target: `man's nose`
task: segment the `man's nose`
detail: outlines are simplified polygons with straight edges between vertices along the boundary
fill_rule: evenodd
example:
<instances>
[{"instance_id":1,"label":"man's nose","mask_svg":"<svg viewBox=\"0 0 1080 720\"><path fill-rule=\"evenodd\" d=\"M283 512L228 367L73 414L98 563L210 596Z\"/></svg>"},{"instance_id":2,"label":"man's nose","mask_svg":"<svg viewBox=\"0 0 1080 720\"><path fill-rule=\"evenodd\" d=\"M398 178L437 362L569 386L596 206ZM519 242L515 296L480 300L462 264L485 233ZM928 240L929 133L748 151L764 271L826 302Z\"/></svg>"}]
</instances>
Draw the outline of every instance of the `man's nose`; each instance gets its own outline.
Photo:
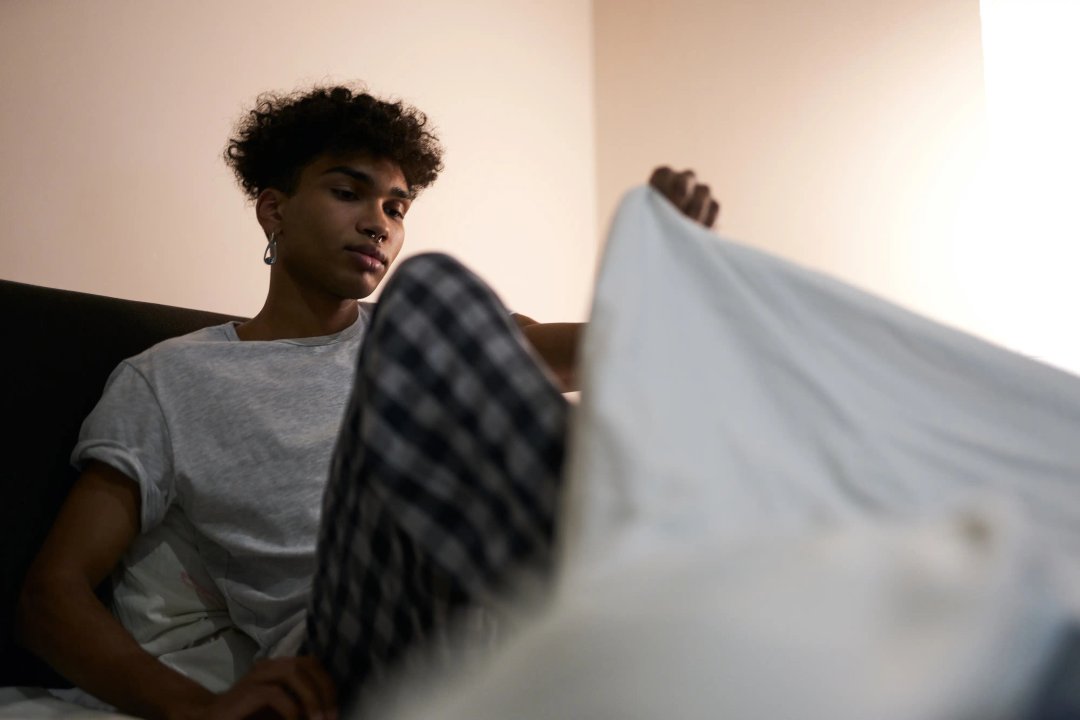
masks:
<instances>
[{"instance_id":1,"label":"man's nose","mask_svg":"<svg viewBox=\"0 0 1080 720\"><path fill-rule=\"evenodd\" d=\"M357 228L360 233L369 237L378 242L382 242L387 239L389 232L389 227L379 214L373 213L367 213L358 221Z\"/></svg>"}]
</instances>

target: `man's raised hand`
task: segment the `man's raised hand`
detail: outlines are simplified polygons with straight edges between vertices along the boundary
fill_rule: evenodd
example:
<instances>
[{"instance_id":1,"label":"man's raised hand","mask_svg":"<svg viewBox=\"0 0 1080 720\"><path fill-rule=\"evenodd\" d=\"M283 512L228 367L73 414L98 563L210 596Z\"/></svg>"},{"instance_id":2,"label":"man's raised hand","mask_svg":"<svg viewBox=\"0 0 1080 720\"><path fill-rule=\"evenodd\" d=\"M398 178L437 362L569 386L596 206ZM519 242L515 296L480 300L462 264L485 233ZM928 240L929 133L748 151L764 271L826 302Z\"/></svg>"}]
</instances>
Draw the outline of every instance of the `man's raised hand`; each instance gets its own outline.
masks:
<instances>
[{"instance_id":1,"label":"man's raised hand","mask_svg":"<svg viewBox=\"0 0 1080 720\"><path fill-rule=\"evenodd\" d=\"M659 192L686 216L709 229L713 227L720 213L720 204L712 195L708 185L697 182L692 170L677 172L666 166L655 168L648 183Z\"/></svg>"}]
</instances>

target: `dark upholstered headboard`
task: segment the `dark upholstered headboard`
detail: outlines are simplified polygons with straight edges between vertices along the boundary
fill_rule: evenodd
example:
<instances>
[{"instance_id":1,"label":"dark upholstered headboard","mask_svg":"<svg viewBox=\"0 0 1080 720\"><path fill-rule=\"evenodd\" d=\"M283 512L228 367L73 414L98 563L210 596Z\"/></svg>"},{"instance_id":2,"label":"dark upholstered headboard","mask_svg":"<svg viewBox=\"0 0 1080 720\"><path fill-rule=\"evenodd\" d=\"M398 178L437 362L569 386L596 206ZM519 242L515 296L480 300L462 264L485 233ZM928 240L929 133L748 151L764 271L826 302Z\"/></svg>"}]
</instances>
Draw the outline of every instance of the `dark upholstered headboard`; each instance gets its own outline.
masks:
<instances>
[{"instance_id":1,"label":"dark upholstered headboard","mask_svg":"<svg viewBox=\"0 0 1080 720\"><path fill-rule=\"evenodd\" d=\"M122 359L138 353L161 340L236 318L228 315L47 288L0 280L0 311L4 335L0 364L4 416L0 436L0 519L3 528L2 579L0 602L0 685L68 686L46 666L13 644L14 609L21 582L76 476L68 461L83 419L95 405L109 374Z\"/></svg>"}]
</instances>

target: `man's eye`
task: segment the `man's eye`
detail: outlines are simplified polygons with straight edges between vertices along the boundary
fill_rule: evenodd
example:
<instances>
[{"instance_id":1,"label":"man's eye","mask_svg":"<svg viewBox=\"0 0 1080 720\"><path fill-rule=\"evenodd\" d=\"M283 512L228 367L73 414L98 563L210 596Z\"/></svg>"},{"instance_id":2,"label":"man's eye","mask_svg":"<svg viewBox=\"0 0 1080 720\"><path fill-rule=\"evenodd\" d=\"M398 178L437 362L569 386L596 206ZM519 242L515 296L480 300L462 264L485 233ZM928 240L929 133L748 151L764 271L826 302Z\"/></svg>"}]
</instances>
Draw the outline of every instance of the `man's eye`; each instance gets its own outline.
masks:
<instances>
[{"instance_id":1,"label":"man's eye","mask_svg":"<svg viewBox=\"0 0 1080 720\"><path fill-rule=\"evenodd\" d=\"M402 219L405 217L405 213L401 210L396 208L388 208L387 212L390 216L398 219Z\"/></svg>"},{"instance_id":2,"label":"man's eye","mask_svg":"<svg viewBox=\"0 0 1080 720\"><path fill-rule=\"evenodd\" d=\"M331 191L337 199L348 200L353 200L357 198L357 195L352 190L341 188L332 188Z\"/></svg>"}]
</instances>

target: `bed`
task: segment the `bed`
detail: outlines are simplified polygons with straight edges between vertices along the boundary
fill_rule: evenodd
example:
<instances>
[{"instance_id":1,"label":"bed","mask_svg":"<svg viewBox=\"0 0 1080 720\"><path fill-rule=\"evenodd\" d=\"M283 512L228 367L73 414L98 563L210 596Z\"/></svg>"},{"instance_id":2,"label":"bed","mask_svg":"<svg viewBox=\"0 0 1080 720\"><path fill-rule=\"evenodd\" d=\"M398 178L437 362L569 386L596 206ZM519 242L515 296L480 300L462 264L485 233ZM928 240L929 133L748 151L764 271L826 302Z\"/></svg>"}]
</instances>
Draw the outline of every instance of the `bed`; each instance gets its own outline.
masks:
<instances>
[{"instance_id":1,"label":"bed","mask_svg":"<svg viewBox=\"0 0 1080 720\"><path fill-rule=\"evenodd\" d=\"M584 383L573 428L560 539L563 568L554 602L490 661L463 680L418 680L423 701L386 709L403 717L463 718L670 717L935 718L1030 717L1053 659L1080 613L1080 378L930 321L831 278L714 235L685 219L655 193L643 187L627 195L612 226L581 362ZM0 298L23 348L2 360L18 430L4 439L20 480L4 488L8 527L16 527L15 553L5 559L5 612L11 617L15 587L73 477L65 462L78 426L115 362L165 337L224 320L224 316L3 283ZM63 684L3 636L3 684L25 686L0 694L0 717L31 717L63 708L36 687Z\"/></svg>"}]
</instances>

